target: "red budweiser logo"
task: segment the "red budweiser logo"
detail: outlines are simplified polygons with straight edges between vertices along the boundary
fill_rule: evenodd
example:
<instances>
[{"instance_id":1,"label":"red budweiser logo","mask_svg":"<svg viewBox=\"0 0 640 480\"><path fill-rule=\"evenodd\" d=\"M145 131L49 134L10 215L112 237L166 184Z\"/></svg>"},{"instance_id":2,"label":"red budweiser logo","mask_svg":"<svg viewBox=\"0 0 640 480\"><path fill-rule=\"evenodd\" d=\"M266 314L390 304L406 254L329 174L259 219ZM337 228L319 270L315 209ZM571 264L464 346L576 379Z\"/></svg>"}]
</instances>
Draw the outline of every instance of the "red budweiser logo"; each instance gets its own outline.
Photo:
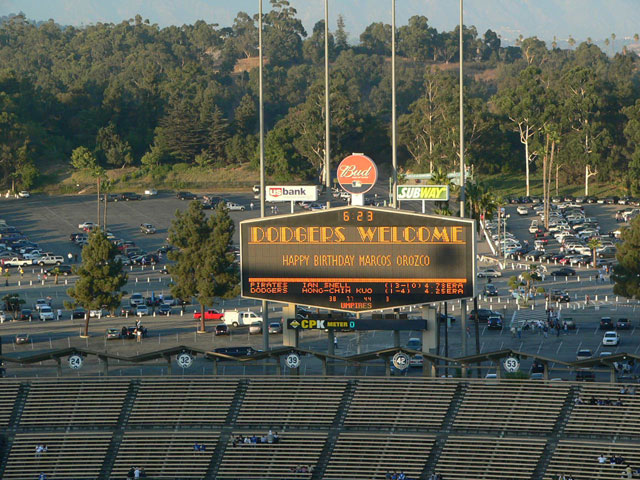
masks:
<instances>
[{"instance_id":1,"label":"red budweiser logo","mask_svg":"<svg viewBox=\"0 0 640 480\"><path fill-rule=\"evenodd\" d=\"M377 168L374 162L368 157L362 154L352 154L344 159L337 168L337 177L338 181L344 190L353 194L359 194L364 193L370 190L376 182L377 178Z\"/></svg>"}]
</instances>

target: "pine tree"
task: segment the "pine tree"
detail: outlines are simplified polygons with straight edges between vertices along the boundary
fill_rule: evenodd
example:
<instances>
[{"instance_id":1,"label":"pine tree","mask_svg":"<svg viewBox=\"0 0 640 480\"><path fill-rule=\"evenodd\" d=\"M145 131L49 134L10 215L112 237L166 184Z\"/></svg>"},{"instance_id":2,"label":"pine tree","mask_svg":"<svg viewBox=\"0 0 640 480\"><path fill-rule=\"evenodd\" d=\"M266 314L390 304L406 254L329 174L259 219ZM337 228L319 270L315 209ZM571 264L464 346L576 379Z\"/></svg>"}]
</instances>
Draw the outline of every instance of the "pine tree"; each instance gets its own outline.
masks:
<instances>
[{"instance_id":1,"label":"pine tree","mask_svg":"<svg viewBox=\"0 0 640 480\"><path fill-rule=\"evenodd\" d=\"M168 268L175 282L171 287L172 294L178 298L187 299L195 298L200 306L201 320L199 332L206 332L204 314L206 307L214 303L216 297L229 298L236 296L238 292L238 275L233 255L230 251L234 225L225 206L221 202L213 215L207 220L201 202L193 201L186 212L177 211L176 216L169 231L169 243L177 248L169 253L169 258L176 262Z\"/></svg>"},{"instance_id":2,"label":"pine tree","mask_svg":"<svg viewBox=\"0 0 640 480\"><path fill-rule=\"evenodd\" d=\"M127 274L122 271L122 263L115 259L118 252L114 245L101 230L97 229L90 234L87 245L82 249L82 264L74 270L79 278L73 287L68 289L67 293L73 300L73 305L79 305L85 309L85 321L84 336L88 336L89 320L88 311L105 308L112 312L119 306L124 292L120 291L127 284Z\"/></svg>"},{"instance_id":3,"label":"pine tree","mask_svg":"<svg viewBox=\"0 0 640 480\"><path fill-rule=\"evenodd\" d=\"M242 98L234 113L234 124L236 133L245 136L248 134L252 133L256 130L257 120L256 122L257 112L255 100L249 94L245 94Z\"/></svg>"},{"instance_id":4,"label":"pine tree","mask_svg":"<svg viewBox=\"0 0 640 480\"><path fill-rule=\"evenodd\" d=\"M213 157L215 162L219 165L224 165L226 162L226 146L229 140L229 125L223 113L217 105L214 105L211 113L207 115L204 122L204 126L207 130L208 141L209 145L208 151Z\"/></svg>"},{"instance_id":5,"label":"pine tree","mask_svg":"<svg viewBox=\"0 0 640 480\"><path fill-rule=\"evenodd\" d=\"M185 162L190 162L207 146L207 130L203 128L197 113L187 101L181 101L173 106L167 115L160 120L156 133L155 143L161 148L165 150L173 157L178 160Z\"/></svg>"},{"instance_id":6,"label":"pine tree","mask_svg":"<svg viewBox=\"0 0 640 480\"><path fill-rule=\"evenodd\" d=\"M344 17L340 14L337 20L337 29L335 34L336 42L336 47L339 52L348 48L347 33L345 29Z\"/></svg>"}]
</instances>

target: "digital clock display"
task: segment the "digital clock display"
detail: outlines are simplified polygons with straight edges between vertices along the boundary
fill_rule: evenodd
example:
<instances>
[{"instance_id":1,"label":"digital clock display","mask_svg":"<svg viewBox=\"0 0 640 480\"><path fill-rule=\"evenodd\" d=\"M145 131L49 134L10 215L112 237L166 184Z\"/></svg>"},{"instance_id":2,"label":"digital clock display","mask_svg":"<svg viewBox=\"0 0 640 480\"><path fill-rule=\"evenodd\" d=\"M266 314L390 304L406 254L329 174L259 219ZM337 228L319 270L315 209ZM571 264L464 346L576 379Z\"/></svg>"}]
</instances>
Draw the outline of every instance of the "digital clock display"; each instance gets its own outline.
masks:
<instances>
[{"instance_id":1,"label":"digital clock display","mask_svg":"<svg viewBox=\"0 0 640 480\"><path fill-rule=\"evenodd\" d=\"M473 220L424 215L405 211L367 207L344 207L324 211L244 221L240 223L242 291L244 297L299 304L344 311L359 312L469 297L473 297L475 257L475 233Z\"/></svg>"}]
</instances>

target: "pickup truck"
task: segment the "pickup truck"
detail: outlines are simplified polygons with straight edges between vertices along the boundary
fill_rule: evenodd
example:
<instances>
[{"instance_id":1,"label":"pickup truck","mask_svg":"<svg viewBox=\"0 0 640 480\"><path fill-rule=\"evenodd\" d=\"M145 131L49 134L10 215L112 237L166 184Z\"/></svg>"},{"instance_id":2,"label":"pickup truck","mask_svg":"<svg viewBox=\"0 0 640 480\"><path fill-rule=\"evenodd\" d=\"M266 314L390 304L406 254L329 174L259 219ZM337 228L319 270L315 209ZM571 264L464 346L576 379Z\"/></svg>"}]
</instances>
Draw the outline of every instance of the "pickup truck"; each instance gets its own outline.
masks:
<instances>
[{"instance_id":1,"label":"pickup truck","mask_svg":"<svg viewBox=\"0 0 640 480\"><path fill-rule=\"evenodd\" d=\"M230 325L234 327L245 325L250 325L254 322L263 321L263 318L250 311L226 311L223 318L225 324Z\"/></svg>"},{"instance_id":2,"label":"pickup truck","mask_svg":"<svg viewBox=\"0 0 640 480\"><path fill-rule=\"evenodd\" d=\"M204 315L205 320L222 320L224 317L224 313L221 313L214 309L207 309L204 313L205 317ZM199 320L201 319L201 312L194 312L193 317L194 319Z\"/></svg>"},{"instance_id":3,"label":"pickup truck","mask_svg":"<svg viewBox=\"0 0 640 480\"><path fill-rule=\"evenodd\" d=\"M56 255L45 255L40 257L34 262L41 266L48 265L60 265L64 262L64 258L62 256Z\"/></svg>"},{"instance_id":4,"label":"pickup truck","mask_svg":"<svg viewBox=\"0 0 640 480\"><path fill-rule=\"evenodd\" d=\"M26 266L33 265L33 260L31 259L26 259L18 257L13 257L13 258L5 260L4 262L4 266L11 267L22 267Z\"/></svg>"}]
</instances>

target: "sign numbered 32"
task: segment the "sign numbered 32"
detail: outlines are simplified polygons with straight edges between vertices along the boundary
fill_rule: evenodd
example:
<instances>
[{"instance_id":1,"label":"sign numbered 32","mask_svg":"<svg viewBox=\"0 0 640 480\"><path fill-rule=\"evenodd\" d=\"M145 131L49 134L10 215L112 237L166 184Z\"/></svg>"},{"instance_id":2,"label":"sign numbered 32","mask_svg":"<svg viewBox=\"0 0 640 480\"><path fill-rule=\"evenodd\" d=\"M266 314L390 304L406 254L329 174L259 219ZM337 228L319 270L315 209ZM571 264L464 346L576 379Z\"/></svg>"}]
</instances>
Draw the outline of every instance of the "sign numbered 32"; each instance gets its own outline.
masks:
<instances>
[{"instance_id":1,"label":"sign numbered 32","mask_svg":"<svg viewBox=\"0 0 640 480\"><path fill-rule=\"evenodd\" d=\"M188 353L184 352L177 356L177 362L180 367L185 369L190 367L193 363L193 356Z\"/></svg>"}]
</instances>

